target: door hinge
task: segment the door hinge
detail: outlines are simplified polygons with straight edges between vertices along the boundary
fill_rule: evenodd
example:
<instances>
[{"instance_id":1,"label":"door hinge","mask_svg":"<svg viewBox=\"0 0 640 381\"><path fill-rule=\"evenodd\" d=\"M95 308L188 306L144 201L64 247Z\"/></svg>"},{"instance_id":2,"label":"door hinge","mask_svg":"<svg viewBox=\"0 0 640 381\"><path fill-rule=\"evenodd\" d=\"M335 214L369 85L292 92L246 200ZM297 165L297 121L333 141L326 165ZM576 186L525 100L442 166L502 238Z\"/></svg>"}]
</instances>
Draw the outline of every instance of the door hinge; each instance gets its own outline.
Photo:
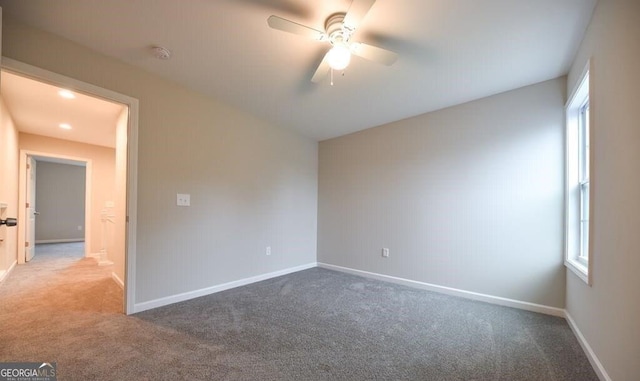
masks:
<instances>
[{"instance_id":1,"label":"door hinge","mask_svg":"<svg viewBox=\"0 0 640 381\"><path fill-rule=\"evenodd\" d=\"M26 204L26 208L29 208L30 207L30 203L27 202Z\"/></svg>"},{"instance_id":2,"label":"door hinge","mask_svg":"<svg viewBox=\"0 0 640 381\"><path fill-rule=\"evenodd\" d=\"M30 169L31 168L30 164L27 164L26 167L26 169Z\"/></svg>"},{"instance_id":3,"label":"door hinge","mask_svg":"<svg viewBox=\"0 0 640 381\"><path fill-rule=\"evenodd\" d=\"M25 247L29 247L30 245L30 243L29 242L25 242Z\"/></svg>"}]
</instances>

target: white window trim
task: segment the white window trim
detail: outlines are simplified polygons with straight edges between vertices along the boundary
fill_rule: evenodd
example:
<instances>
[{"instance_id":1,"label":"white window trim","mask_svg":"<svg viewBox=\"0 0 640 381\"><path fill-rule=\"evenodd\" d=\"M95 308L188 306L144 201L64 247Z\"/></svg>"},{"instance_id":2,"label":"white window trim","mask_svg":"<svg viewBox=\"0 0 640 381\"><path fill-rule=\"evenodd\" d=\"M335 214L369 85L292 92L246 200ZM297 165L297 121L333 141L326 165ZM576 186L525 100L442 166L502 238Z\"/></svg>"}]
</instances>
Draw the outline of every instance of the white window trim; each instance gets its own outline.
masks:
<instances>
[{"instance_id":1,"label":"white window trim","mask_svg":"<svg viewBox=\"0 0 640 381\"><path fill-rule=\"evenodd\" d=\"M580 112L586 97L589 99L590 145L593 146L593 132L592 103L590 80L590 60L580 76L580 80L574 89L565 107L566 122L565 139L566 146L565 155L565 261L565 266L591 287L592 283L593 252L592 248L593 202L593 175L589 176L590 189L589 204L588 241L587 260L580 256L580 244L576 245L580 240L580 225L579 221L580 212L579 205L575 205L576 201L571 188L576 185L576 169L571 167L576 163L577 149L570 133L577 128ZM589 167L592 168L591 153L589 159ZM576 212L578 217L578 222L576 226Z\"/></svg>"}]
</instances>

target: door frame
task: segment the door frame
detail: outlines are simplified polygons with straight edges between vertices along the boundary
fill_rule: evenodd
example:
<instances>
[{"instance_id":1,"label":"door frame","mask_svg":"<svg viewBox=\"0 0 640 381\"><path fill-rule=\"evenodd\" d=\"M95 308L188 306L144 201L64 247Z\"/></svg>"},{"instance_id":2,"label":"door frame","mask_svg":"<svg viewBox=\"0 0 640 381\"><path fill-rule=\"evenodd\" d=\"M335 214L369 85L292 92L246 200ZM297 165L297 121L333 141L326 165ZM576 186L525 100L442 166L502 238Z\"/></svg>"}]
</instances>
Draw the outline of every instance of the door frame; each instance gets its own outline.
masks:
<instances>
[{"instance_id":1,"label":"door frame","mask_svg":"<svg viewBox=\"0 0 640 381\"><path fill-rule=\"evenodd\" d=\"M19 231L21 227L24 227L25 233L24 242L25 240L24 261L26 262L30 261L35 255L35 242L36 232L35 234L36 216L37 212L35 208L37 193L36 185L37 187L37 168L36 170L37 163L35 158L28 156L26 162L26 166L25 197L26 201L29 205L24 205L25 213L24 219L19 216L20 220L25 222L17 227ZM18 205L22 205L21 201ZM20 254L17 258L20 259ZM18 265L20 262L18 259Z\"/></svg>"},{"instance_id":2,"label":"door frame","mask_svg":"<svg viewBox=\"0 0 640 381\"><path fill-rule=\"evenodd\" d=\"M85 162L85 224L84 228L85 244L85 257L91 256L91 246L92 242L91 237L92 228L91 221L92 212L91 207L92 175L92 159L50 153L21 149L19 151L19 186L18 203L19 207L18 214L18 221L25 221L24 224L18 224L17 263L24 264L26 255L25 251L26 247L25 242L27 240L26 233L26 225L27 217L26 212L27 190L27 171L26 167L29 157L44 157L81 162ZM31 244L35 245L35 241Z\"/></svg>"},{"instance_id":3,"label":"door frame","mask_svg":"<svg viewBox=\"0 0 640 381\"><path fill-rule=\"evenodd\" d=\"M137 174L138 152L138 133L139 103L137 99L123 94L56 73L6 57L2 57L2 69L26 77L96 97L123 104L128 107L127 136L126 154L127 158L125 238L124 299L124 311L126 315L134 313L135 300L136 272L136 242L137 220Z\"/></svg>"}]
</instances>

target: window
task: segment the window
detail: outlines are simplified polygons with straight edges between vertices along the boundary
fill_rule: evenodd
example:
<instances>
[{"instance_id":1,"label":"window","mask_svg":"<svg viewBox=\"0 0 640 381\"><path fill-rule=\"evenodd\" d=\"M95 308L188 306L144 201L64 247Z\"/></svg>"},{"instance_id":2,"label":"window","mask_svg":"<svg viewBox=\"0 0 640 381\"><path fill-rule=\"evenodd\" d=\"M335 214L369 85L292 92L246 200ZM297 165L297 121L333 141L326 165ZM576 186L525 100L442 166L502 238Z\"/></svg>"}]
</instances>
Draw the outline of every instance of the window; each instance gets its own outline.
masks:
<instances>
[{"instance_id":1,"label":"window","mask_svg":"<svg viewBox=\"0 0 640 381\"><path fill-rule=\"evenodd\" d=\"M566 162L565 227L566 231L565 264L582 279L591 285L590 270L590 220L590 123L589 80L589 66L587 66L578 85L568 103L566 109L566 143Z\"/></svg>"}]
</instances>

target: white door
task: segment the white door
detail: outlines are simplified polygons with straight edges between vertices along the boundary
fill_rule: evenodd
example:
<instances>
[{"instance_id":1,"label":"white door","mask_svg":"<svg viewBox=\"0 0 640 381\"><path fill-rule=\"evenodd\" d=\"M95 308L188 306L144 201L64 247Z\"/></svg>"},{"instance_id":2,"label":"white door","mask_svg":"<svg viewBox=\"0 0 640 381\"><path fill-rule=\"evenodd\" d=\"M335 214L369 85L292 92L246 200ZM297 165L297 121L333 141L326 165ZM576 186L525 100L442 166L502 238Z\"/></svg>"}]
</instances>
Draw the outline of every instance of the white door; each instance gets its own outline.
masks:
<instances>
[{"instance_id":1,"label":"white door","mask_svg":"<svg viewBox=\"0 0 640 381\"><path fill-rule=\"evenodd\" d=\"M35 250L35 221L37 214L35 202L36 200L36 160L32 157L28 155L27 166L27 180L26 189L27 193L26 214L28 221L26 225L25 261L29 261L33 258Z\"/></svg>"}]
</instances>

